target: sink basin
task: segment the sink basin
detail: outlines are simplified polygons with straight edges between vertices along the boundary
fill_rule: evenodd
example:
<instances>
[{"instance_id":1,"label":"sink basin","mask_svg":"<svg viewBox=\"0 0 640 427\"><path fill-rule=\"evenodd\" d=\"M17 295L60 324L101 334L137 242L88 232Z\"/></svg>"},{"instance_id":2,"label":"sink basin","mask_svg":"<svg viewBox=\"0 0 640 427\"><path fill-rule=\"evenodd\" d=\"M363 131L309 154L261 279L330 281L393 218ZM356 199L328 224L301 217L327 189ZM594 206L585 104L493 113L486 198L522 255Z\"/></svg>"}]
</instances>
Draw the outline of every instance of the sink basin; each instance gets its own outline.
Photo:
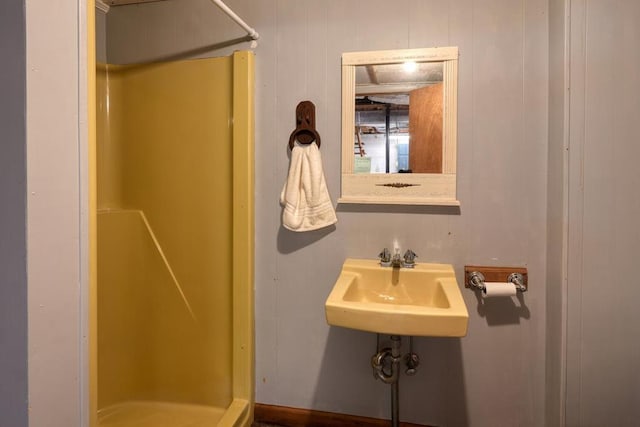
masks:
<instances>
[{"instance_id":1,"label":"sink basin","mask_svg":"<svg viewBox=\"0 0 640 427\"><path fill-rule=\"evenodd\" d=\"M459 337L467 335L468 312L456 280L453 267L448 264L417 263L413 269L402 268L380 267L378 260L360 259L346 259L341 272L325 304L325 311L328 324L338 326L367 331L392 335L421 336L440 336Z\"/></svg>"}]
</instances>

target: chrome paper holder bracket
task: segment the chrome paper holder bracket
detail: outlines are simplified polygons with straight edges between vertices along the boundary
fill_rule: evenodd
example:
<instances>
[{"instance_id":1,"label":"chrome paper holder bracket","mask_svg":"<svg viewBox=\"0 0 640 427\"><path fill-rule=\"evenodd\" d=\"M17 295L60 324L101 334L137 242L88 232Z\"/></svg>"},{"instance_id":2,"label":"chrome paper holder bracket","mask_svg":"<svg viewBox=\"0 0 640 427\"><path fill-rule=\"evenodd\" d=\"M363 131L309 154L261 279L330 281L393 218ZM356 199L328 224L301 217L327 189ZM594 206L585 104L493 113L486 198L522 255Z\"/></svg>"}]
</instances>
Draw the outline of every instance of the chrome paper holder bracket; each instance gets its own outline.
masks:
<instances>
[{"instance_id":1,"label":"chrome paper holder bracket","mask_svg":"<svg viewBox=\"0 0 640 427\"><path fill-rule=\"evenodd\" d=\"M483 291L485 288L484 281L485 283L485 278L483 274L477 271L474 271L469 274L468 288L469 287Z\"/></svg>"},{"instance_id":2,"label":"chrome paper holder bracket","mask_svg":"<svg viewBox=\"0 0 640 427\"><path fill-rule=\"evenodd\" d=\"M512 283L514 284L518 292L526 292L527 290L527 286L525 286L523 276L521 273L512 273L507 277L507 282Z\"/></svg>"}]
</instances>

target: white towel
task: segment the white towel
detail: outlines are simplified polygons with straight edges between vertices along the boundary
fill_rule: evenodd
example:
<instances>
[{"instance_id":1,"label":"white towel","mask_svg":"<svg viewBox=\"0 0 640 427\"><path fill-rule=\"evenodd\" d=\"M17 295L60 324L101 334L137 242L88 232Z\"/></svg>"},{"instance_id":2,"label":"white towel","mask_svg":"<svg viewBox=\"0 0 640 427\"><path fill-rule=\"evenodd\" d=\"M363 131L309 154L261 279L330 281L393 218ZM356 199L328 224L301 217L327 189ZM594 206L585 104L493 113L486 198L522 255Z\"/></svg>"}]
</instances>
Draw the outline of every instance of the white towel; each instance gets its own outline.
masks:
<instances>
[{"instance_id":1,"label":"white towel","mask_svg":"<svg viewBox=\"0 0 640 427\"><path fill-rule=\"evenodd\" d=\"M296 142L291 154L291 160L287 179L281 192L280 201L284 208L282 216L283 226L292 231L301 232L314 230L328 226L337 222L337 218L329 195L324 176L320 151L315 143L301 145Z\"/></svg>"}]
</instances>

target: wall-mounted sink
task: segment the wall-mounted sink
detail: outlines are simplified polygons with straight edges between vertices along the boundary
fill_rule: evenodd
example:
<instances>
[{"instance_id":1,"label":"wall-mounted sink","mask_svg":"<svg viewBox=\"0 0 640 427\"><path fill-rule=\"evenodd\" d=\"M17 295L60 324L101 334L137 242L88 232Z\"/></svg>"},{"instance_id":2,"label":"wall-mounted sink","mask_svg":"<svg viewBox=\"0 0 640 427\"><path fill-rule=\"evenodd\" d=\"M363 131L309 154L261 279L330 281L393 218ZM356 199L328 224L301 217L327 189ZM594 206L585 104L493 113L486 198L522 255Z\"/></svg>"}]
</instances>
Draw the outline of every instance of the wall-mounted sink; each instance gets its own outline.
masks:
<instances>
[{"instance_id":1,"label":"wall-mounted sink","mask_svg":"<svg viewBox=\"0 0 640 427\"><path fill-rule=\"evenodd\" d=\"M413 269L402 268L380 267L378 260L358 259L346 259L341 272L325 304L327 322L332 325L391 335L422 336L442 336L459 337L467 335L468 312L456 280L453 266L445 264L416 263Z\"/></svg>"}]
</instances>

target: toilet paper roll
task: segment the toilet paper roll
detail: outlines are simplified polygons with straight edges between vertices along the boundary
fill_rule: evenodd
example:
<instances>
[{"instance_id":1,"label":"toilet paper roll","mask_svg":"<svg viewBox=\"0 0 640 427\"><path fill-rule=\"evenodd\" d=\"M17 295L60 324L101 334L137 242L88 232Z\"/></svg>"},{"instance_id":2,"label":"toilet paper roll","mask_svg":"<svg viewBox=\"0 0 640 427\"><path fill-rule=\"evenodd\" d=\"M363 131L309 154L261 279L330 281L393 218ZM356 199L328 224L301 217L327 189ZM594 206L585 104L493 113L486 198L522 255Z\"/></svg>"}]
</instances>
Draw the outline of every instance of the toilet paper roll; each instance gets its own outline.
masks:
<instances>
[{"instance_id":1,"label":"toilet paper roll","mask_svg":"<svg viewBox=\"0 0 640 427\"><path fill-rule=\"evenodd\" d=\"M516 295L517 291L516 287L513 283L507 282L484 282L485 288L482 293L483 298L487 298L508 296L512 296Z\"/></svg>"}]
</instances>

